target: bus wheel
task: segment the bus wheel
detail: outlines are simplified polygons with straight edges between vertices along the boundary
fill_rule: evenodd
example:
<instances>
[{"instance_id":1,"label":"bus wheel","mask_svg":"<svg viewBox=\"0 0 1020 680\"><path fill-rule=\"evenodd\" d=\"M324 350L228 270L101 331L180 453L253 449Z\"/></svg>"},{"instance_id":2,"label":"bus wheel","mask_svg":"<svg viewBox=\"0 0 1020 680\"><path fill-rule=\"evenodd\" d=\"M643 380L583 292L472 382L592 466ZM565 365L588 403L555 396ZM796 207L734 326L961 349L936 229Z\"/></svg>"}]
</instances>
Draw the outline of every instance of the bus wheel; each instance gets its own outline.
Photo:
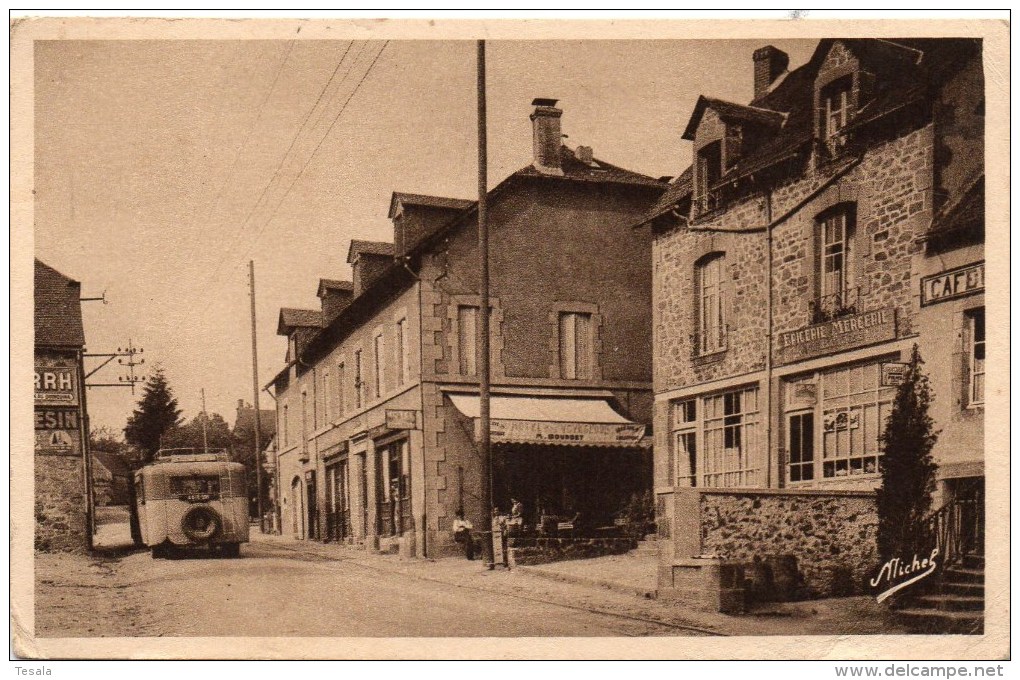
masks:
<instances>
[{"instance_id":1,"label":"bus wheel","mask_svg":"<svg viewBox=\"0 0 1020 680\"><path fill-rule=\"evenodd\" d=\"M240 543L226 543L221 545L222 555L227 558L236 558L240 557Z\"/></svg>"}]
</instances>

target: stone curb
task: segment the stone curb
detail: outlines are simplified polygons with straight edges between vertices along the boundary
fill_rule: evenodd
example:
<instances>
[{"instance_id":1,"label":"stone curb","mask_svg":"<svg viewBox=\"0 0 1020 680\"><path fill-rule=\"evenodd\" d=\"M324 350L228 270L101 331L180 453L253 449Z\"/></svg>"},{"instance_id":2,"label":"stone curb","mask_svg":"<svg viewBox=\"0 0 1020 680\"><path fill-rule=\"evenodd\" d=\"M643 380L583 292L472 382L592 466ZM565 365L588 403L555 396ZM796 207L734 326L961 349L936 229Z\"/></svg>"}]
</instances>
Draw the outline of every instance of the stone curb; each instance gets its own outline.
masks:
<instances>
[{"instance_id":1,"label":"stone curb","mask_svg":"<svg viewBox=\"0 0 1020 680\"><path fill-rule=\"evenodd\" d=\"M571 574L566 574L552 570L534 566L517 565L514 569L547 579L587 586L597 587L615 591L645 599L653 600L657 598L657 591L653 589L646 589L616 582Z\"/></svg>"}]
</instances>

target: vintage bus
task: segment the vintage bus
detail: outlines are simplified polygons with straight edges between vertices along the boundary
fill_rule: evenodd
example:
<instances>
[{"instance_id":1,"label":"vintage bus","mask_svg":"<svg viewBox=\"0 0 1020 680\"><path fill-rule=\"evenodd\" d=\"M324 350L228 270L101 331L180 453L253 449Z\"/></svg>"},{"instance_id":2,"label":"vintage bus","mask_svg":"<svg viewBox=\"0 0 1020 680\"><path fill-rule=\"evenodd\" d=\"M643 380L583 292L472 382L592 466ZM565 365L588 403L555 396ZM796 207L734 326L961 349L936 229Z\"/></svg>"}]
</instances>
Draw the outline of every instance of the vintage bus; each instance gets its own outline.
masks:
<instances>
[{"instance_id":1,"label":"vintage bus","mask_svg":"<svg viewBox=\"0 0 1020 680\"><path fill-rule=\"evenodd\" d=\"M134 478L137 514L143 543L151 548L153 558L169 557L177 548L199 547L218 552L227 557L239 557L240 544L249 540L249 526L246 471L242 463L230 462L225 452L197 452L192 449L163 449L158 452L153 462L136 472Z\"/></svg>"}]
</instances>

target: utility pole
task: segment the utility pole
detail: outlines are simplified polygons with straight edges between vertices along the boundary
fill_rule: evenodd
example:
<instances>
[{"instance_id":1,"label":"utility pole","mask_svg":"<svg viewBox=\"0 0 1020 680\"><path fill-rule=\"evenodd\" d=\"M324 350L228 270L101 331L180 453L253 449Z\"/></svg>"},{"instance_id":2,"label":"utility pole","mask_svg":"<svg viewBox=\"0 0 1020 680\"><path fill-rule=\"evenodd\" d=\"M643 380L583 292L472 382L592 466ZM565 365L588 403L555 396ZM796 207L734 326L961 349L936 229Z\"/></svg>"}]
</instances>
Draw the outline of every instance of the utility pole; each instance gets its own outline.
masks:
<instances>
[{"instance_id":1,"label":"utility pole","mask_svg":"<svg viewBox=\"0 0 1020 680\"><path fill-rule=\"evenodd\" d=\"M478 248L480 272L479 335L478 348L479 386L481 469L481 493L482 507L491 531L493 528L491 428L490 423L490 341L489 238L487 216L487 144L485 40L479 40L477 44L477 98L478 154ZM494 569L494 534L490 534L490 539L485 542L484 554L487 568Z\"/></svg>"},{"instance_id":2,"label":"utility pole","mask_svg":"<svg viewBox=\"0 0 1020 680\"><path fill-rule=\"evenodd\" d=\"M252 353L254 424L254 457L256 472L257 498L257 508L260 527L264 534L266 530L264 516L264 503L263 499L261 433L259 390L257 352L255 285L254 262L250 259L249 265L250 305Z\"/></svg>"},{"instance_id":3,"label":"utility pole","mask_svg":"<svg viewBox=\"0 0 1020 680\"><path fill-rule=\"evenodd\" d=\"M208 453L207 424L208 417L206 409L205 393L204 388L201 388L202 416L203 451L203 453Z\"/></svg>"},{"instance_id":4,"label":"utility pole","mask_svg":"<svg viewBox=\"0 0 1020 680\"><path fill-rule=\"evenodd\" d=\"M145 364L144 358L136 360L136 355L143 354L145 349L135 347L130 339L124 348L117 347L116 352L104 353L84 353L83 358L104 358L105 360L84 375L84 380L86 380L110 363L116 358L119 365L126 366L129 372L127 376L118 376L118 383L85 383L86 388L101 387L125 387L130 388L133 396L136 384L147 380L144 376L135 375L135 367Z\"/></svg>"}]
</instances>

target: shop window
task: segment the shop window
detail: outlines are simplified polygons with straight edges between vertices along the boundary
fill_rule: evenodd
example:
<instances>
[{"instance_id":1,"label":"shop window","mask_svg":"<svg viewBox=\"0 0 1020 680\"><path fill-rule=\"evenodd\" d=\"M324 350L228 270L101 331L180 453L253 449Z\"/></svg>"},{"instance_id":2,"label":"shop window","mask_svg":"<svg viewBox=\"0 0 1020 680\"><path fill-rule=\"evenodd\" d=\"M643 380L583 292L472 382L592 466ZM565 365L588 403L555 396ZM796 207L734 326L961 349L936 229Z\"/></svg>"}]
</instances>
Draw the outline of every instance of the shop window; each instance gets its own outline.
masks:
<instances>
[{"instance_id":1,"label":"shop window","mask_svg":"<svg viewBox=\"0 0 1020 680\"><path fill-rule=\"evenodd\" d=\"M363 402L363 373L362 350L358 349L354 351L354 382L355 408L358 409L362 408Z\"/></svg>"},{"instance_id":2,"label":"shop window","mask_svg":"<svg viewBox=\"0 0 1020 680\"><path fill-rule=\"evenodd\" d=\"M759 429L760 421L757 399L758 388L749 388L704 397L701 404L702 452L699 476L703 486L716 487L742 487L759 485L761 481Z\"/></svg>"},{"instance_id":3,"label":"shop window","mask_svg":"<svg viewBox=\"0 0 1020 680\"><path fill-rule=\"evenodd\" d=\"M892 406L896 388L881 386L881 363L870 363L824 371L786 384L786 420L787 478L790 483L810 482L821 479L834 479L864 475L878 475L881 455L881 435Z\"/></svg>"},{"instance_id":4,"label":"shop window","mask_svg":"<svg viewBox=\"0 0 1020 680\"><path fill-rule=\"evenodd\" d=\"M592 315L587 313L564 312L559 314L559 345L560 377L567 379L592 379L593 354L592 348L593 342Z\"/></svg>"},{"instance_id":5,"label":"shop window","mask_svg":"<svg viewBox=\"0 0 1020 680\"><path fill-rule=\"evenodd\" d=\"M459 369L461 375L472 376L477 374L478 306L460 305L458 309L458 339Z\"/></svg>"},{"instance_id":6,"label":"shop window","mask_svg":"<svg viewBox=\"0 0 1020 680\"><path fill-rule=\"evenodd\" d=\"M406 319L400 319L396 325L396 347L397 369L397 386L403 386L407 380L408 368L408 363L406 341Z\"/></svg>"},{"instance_id":7,"label":"shop window","mask_svg":"<svg viewBox=\"0 0 1020 680\"><path fill-rule=\"evenodd\" d=\"M410 451L407 439L383 446L378 457L377 478L378 482L377 497L378 501L377 510L380 536L399 535L412 528L411 503Z\"/></svg>"},{"instance_id":8,"label":"shop window","mask_svg":"<svg viewBox=\"0 0 1020 680\"><path fill-rule=\"evenodd\" d=\"M674 420L676 432L674 433L676 477L676 486L697 486L697 476L698 472L697 459L697 399L689 399L674 404Z\"/></svg>"},{"instance_id":9,"label":"shop window","mask_svg":"<svg viewBox=\"0 0 1020 680\"><path fill-rule=\"evenodd\" d=\"M985 316L984 307L967 312L966 338L966 355L968 364L967 369L968 378L967 383L967 406L980 406L984 404L985 380Z\"/></svg>"},{"instance_id":10,"label":"shop window","mask_svg":"<svg viewBox=\"0 0 1020 680\"><path fill-rule=\"evenodd\" d=\"M384 382L383 374L384 368L384 339L382 334L375 335L373 349L374 353L373 360L373 377L374 397L377 399L382 398Z\"/></svg>"},{"instance_id":11,"label":"shop window","mask_svg":"<svg viewBox=\"0 0 1020 680\"><path fill-rule=\"evenodd\" d=\"M813 304L812 315L815 324L858 312L859 301L858 290L855 286L853 272L856 253L855 248L855 212L852 206L844 205L821 215L818 219L817 269L819 277L818 298Z\"/></svg>"},{"instance_id":12,"label":"shop window","mask_svg":"<svg viewBox=\"0 0 1020 680\"><path fill-rule=\"evenodd\" d=\"M727 337L725 318L727 304L723 279L725 268L725 254L718 253L701 260L696 266L696 275L698 314L698 329L696 339L697 354L708 354L725 350Z\"/></svg>"}]
</instances>

